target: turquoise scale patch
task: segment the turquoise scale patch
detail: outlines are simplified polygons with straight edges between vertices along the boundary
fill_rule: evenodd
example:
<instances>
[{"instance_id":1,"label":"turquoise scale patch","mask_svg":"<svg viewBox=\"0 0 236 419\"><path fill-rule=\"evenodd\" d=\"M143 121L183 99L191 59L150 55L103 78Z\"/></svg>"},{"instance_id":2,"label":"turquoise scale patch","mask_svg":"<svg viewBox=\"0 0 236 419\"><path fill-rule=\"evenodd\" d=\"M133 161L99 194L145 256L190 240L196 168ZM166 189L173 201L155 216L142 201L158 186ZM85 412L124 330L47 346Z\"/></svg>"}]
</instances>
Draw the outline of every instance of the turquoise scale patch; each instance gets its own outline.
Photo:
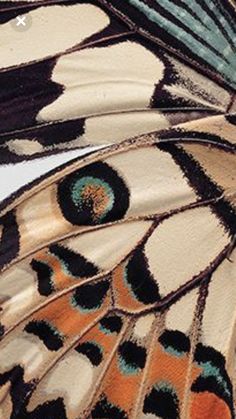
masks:
<instances>
[{"instance_id":1,"label":"turquoise scale patch","mask_svg":"<svg viewBox=\"0 0 236 419\"><path fill-rule=\"evenodd\" d=\"M100 323L99 328L104 334L109 335L111 335L115 332L113 332L107 328L103 325L102 326Z\"/></svg>"},{"instance_id":2,"label":"turquoise scale patch","mask_svg":"<svg viewBox=\"0 0 236 419\"><path fill-rule=\"evenodd\" d=\"M164 392L169 393L173 396L176 396L176 392L172 385L167 381L159 381L161 382L157 382L154 386L154 387L157 391L161 391L160 390Z\"/></svg>"},{"instance_id":3,"label":"turquoise scale patch","mask_svg":"<svg viewBox=\"0 0 236 419\"><path fill-rule=\"evenodd\" d=\"M136 367L126 363L124 359L121 357L119 357L119 367L123 374L126 375L134 375L138 373L139 372L140 368Z\"/></svg>"},{"instance_id":4,"label":"turquoise scale patch","mask_svg":"<svg viewBox=\"0 0 236 419\"><path fill-rule=\"evenodd\" d=\"M235 49L236 41L236 27L230 18L227 20L219 8L210 0L204 2L206 6L210 8L211 14L207 13L196 0L183 0L187 8L185 8L168 0L153 0L153 7L142 0L128 0L129 3L136 8L149 20L160 27L183 44L197 56L208 64L228 82L231 86L236 87L236 53ZM155 8L155 3L167 12L170 16L169 19ZM181 23L181 27L174 22L177 20ZM188 9L194 13L192 15ZM229 42L228 38L233 42ZM172 22L171 17L174 17Z\"/></svg>"},{"instance_id":5,"label":"turquoise scale patch","mask_svg":"<svg viewBox=\"0 0 236 419\"><path fill-rule=\"evenodd\" d=\"M171 355L178 357L181 357L186 355L186 352L177 350L178 349L171 347L173 346L165 346L167 347L163 347L164 351L170 354Z\"/></svg>"},{"instance_id":6,"label":"turquoise scale patch","mask_svg":"<svg viewBox=\"0 0 236 419\"><path fill-rule=\"evenodd\" d=\"M199 364L203 369L201 376L205 378L214 377L216 377L215 378L219 385L223 387L224 391L227 395L229 397L231 396L231 392L228 389L227 383L225 381L222 377L221 373L219 368L215 366L209 361L205 362L200 362Z\"/></svg>"}]
</instances>

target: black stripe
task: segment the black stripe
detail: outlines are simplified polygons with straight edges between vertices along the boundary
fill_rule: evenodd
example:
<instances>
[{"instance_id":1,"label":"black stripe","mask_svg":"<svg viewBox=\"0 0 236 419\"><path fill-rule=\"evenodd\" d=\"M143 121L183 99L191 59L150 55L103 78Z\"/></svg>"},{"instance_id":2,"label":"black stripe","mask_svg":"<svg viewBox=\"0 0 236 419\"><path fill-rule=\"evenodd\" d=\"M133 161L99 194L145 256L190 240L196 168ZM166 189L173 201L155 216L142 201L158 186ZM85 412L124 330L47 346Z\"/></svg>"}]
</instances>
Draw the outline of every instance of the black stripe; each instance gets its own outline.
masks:
<instances>
[{"instance_id":1,"label":"black stripe","mask_svg":"<svg viewBox=\"0 0 236 419\"><path fill-rule=\"evenodd\" d=\"M224 191L207 176L199 163L179 146L175 144L171 143L163 143L157 145L158 148L169 153L181 169L185 175L189 183L193 188L200 198L204 200L216 199L221 197ZM222 198L218 201L210 205L211 208L221 220L231 235L233 236L236 234L235 211L228 201Z\"/></svg>"},{"instance_id":2,"label":"black stripe","mask_svg":"<svg viewBox=\"0 0 236 419\"><path fill-rule=\"evenodd\" d=\"M12 261L18 254L20 246L20 239L17 221L14 211L10 211L0 218L0 225L2 228L2 235L0 241L0 269Z\"/></svg>"},{"instance_id":3,"label":"black stripe","mask_svg":"<svg viewBox=\"0 0 236 419\"><path fill-rule=\"evenodd\" d=\"M189 142L193 141L198 140L198 142L203 141L210 144L212 143L219 148L226 150L224 151L235 152L236 150L236 144L232 144L232 143L216 135L208 133L196 131L190 131L192 132L182 130L178 128L177 129L165 130L164 130L159 133L158 134L158 138L161 140L174 140L172 139L181 140L185 139ZM229 122L231 122L230 119Z\"/></svg>"}]
</instances>

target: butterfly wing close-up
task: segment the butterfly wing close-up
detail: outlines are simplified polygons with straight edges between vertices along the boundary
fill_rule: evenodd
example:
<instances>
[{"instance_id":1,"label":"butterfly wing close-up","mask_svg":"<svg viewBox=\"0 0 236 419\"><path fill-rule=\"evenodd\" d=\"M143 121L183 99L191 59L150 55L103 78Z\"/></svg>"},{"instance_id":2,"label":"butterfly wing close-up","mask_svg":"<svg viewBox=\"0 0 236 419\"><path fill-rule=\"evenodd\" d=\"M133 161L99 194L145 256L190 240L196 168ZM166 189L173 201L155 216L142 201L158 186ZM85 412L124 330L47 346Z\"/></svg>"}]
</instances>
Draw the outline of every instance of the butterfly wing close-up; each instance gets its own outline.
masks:
<instances>
[{"instance_id":1,"label":"butterfly wing close-up","mask_svg":"<svg viewBox=\"0 0 236 419\"><path fill-rule=\"evenodd\" d=\"M234 419L236 412L236 77L236 5L234 0L67 0L23 1L0 1L0 167L32 166L61 154L83 149L83 153L27 182L0 201L0 419ZM25 19L27 27L20 29L15 21L19 15Z\"/></svg>"}]
</instances>

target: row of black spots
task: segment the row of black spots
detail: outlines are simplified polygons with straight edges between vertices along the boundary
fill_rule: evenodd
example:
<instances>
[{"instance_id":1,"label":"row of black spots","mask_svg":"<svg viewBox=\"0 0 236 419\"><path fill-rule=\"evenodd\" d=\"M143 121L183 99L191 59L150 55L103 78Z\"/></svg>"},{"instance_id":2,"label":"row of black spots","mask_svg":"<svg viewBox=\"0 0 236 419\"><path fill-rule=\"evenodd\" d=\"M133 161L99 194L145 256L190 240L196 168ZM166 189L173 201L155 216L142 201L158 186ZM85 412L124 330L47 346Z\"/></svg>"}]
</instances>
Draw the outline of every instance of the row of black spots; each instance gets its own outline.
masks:
<instances>
[{"instance_id":1,"label":"row of black spots","mask_svg":"<svg viewBox=\"0 0 236 419\"><path fill-rule=\"evenodd\" d=\"M102 395L100 399L93 408L91 412L91 418L96 419L102 419L100 418L107 419L128 419L126 412L119 407L110 402L105 395Z\"/></svg>"},{"instance_id":2,"label":"row of black spots","mask_svg":"<svg viewBox=\"0 0 236 419\"><path fill-rule=\"evenodd\" d=\"M155 415L164 419L175 419L179 418L179 402L175 390L167 383L162 382L158 385L154 386L145 398L143 409L144 413L150 413ZM118 350L118 355L121 372L126 375L135 374L142 370L145 366L146 358L146 350L142 346L130 341L125 341L120 346ZM119 408L119 406L114 406L104 395L94 407L91 414L93 418L127 418L126 413Z\"/></svg>"},{"instance_id":3,"label":"row of black spots","mask_svg":"<svg viewBox=\"0 0 236 419\"><path fill-rule=\"evenodd\" d=\"M180 414L179 408L180 408L179 400L175 389L170 383L166 382L158 382L151 390L149 394L145 398L143 409L144 413L155 414L155 415L164 419L178 419ZM168 353L171 357L172 356L180 358L189 354L191 346L189 337L183 333L177 330L166 330L159 336L158 340L164 351Z\"/></svg>"},{"instance_id":4,"label":"row of black spots","mask_svg":"<svg viewBox=\"0 0 236 419\"><path fill-rule=\"evenodd\" d=\"M47 348L49 350L53 351L57 351L63 347L65 337L62 334L58 329L47 321L45 320L32 320L26 325L24 329L27 333L32 334L38 337L44 344Z\"/></svg>"},{"instance_id":5,"label":"row of black spots","mask_svg":"<svg viewBox=\"0 0 236 419\"><path fill-rule=\"evenodd\" d=\"M105 395L102 395L99 400L93 408L91 414L91 418L97 418L124 419L128 417L123 410L118 406L116 406L107 399ZM103 350L101 346L94 341L89 341L79 344L75 349L76 351L86 356L94 367L100 365L103 360ZM122 327L122 321L120 316L111 314L104 317L100 322L99 328L106 334L118 334Z\"/></svg>"},{"instance_id":6,"label":"row of black spots","mask_svg":"<svg viewBox=\"0 0 236 419\"><path fill-rule=\"evenodd\" d=\"M222 354L217 351L213 348L205 346L199 343L196 348L194 356L194 361L202 368L202 372L196 379L192 385L191 391L196 392L212 392L225 401L229 406L232 412L233 410L233 406L232 385L227 373L225 366L225 360ZM180 331L175 331L165 330L159 338L158 341L166 352L173 356L180 357L186 355L190 352L190 338Z\"/></svg>"},{"instance_id":7,"label":"row of black spots","mask_svg":"<svg viewBox=\"0 0 236 419\"><path fill-rule=\"evenodd\" d=\"M207 200L216 199L222 197L224 191L208 177L199 163L179 146L169 142L162 143L157 145L158 148L169 153L173 158L183 172L188 182L197 194L202 200ZM211 208L220 219L233 238L236 233L235 211L228 201L222 198L211 205Z\"/></svg>"},{"instance_id":8,"label":"row of black spots","mask_svg":"<svg viewBox=\"0 0 236 419\"><path fill-rule=\"evenodd\" d=\"M146 396L144 400L143 411L146 415L150 414L163 419L179 419L180 415L179 402L176 391L173 386L166 382L160 382L153 386L150 392Z\"/></svg>"},{"instance_id":9,"label":"row of black spots","mask_svg":"<svg viewBox=\"0 0 236 419\"><path fill-rule=\"evenodd\" d=\"M71 300L71 305L82 312L87 313L95 311L99 309L102 305L107 295L108 291L110 287L110 283L108 279L83 285L78 287L73 294Z\"/></svg>"},{"instance_id":10,"label":"row of black spots","mask_svg":"<svg viewBox=\"0 0 236 419\"><path fill-rule=\"evenodd\" d=\"M72 173L59 182L57 198L62 212L67 221L74 225L95 225L117 220L121 219L127 211L129 206L129 191L124 181L113 168L103 162L97 162L88 165Z\"/></svg>"},{"instance_id":11,"label":"row of black spots","mask_svg":"<svg viewBox=\"0 0 236 419\"><path fill-rule=\"evenodd\" d=\"M45 107L57 99L63 93L63 86L51 80L52 73L57 61L56 57L55 59L48 59L41 62L31 64L27 66L20 67L3 72L0 73L0 84L1 88L0 95L0 132L4 133L10 130L14 130L23 129L37 124L36 118L39 112Z\"/></svg>"},{"instance_id":12,"label":"row of black spots","mask_svg":"<svg viewBox=\"0 0 236 419\"><path fill-rule=\"evenodd\" d=\"M95 341L86 341L81 343L80 343L75 347L75 351L86 356L93 366L99 366L103 360L103 349L101 345ZM122 321L120 316L110 314L104 317L99 323L99 327L102 332L107 335L114 334L118 334L122 327Z\"/></svg>"},{"instance_id":13,"label":"row of black spots","mask_svg":"<svg viewBox=\"0 0 236 419\"><path fill-rule=\"evenodd\" d=\"M0 218L0 226L2 230L1 234L0 245L0 269L11 262L15 258L16 258L19 252L20 246L20 238L18 226L16 216L14 211L10 211Z\"/></svg>"},{"instance_id":14,"label":"row of black spots","mask_svg":"<svg viewBox=\"0 0 236 419\"><path fill-rule=\"evenodd\" d=\"M159 292L158 285L152 275L148 267L148 262L145 256L144 252L143 247L139 247L132 255L124 269L124 279L134 297L139 301L145 304L151 304L156 303L161 299Z\"/></svg>"},{"instance_id":15,"label":"row of black spots","mask_svg":"<svg viewBox=\"0 0 236 419\"><path fill-rule=\"evenodd\" d=\"M194 361L202 368L202 372L198 377L193 383L191 389L194 392L205 392L203 391L211 392L215 394L222 399L227 403L231 411L233 411L233 391L232 384L226 370L225 359L223 355L218 351L211 347L203 345L198 342L194 356Z\"/></svg>"},{"instance_id":16,"label":"row of black spots","mask_svg":"<svg viewBox=\"0 0 236 419\"><path fill-rule=\"evenodd\" d=\"M184 356L190 352L190 340L188 336L187 336L183 333L177 330L165 330L160 336L158 339L159 342L165 351L170 354L179 357Z\"/></svg>"},{"instance_id":17,"label":"row of black spots","mask_svg":"<svg viewBox=\"0 0 236 419\"><path fill-rule=\"evenodd\" d=\"M137 374L144 369L146 361L147 353L145 348L135 342L128 340L126 340L120 344L117 355L118 359L118 364L121 374L128 375L132 375ZM123 419L128 418L127 413L123 410L119 406L115 405L109 401L105 394L102 394L99 400L93 408L91 414L91 418L107 418L114 419L112 418ZM111 321L112 323L112 330L114 330L114 326L118 324L117 317L112 316L105 319L106 325L107 328L108 318L109 320L109 325L111 328ZM116 326L116 333L120 332L118 331ZM119 324L120 327L120 321Z\"/></svg>"}]
</instances>

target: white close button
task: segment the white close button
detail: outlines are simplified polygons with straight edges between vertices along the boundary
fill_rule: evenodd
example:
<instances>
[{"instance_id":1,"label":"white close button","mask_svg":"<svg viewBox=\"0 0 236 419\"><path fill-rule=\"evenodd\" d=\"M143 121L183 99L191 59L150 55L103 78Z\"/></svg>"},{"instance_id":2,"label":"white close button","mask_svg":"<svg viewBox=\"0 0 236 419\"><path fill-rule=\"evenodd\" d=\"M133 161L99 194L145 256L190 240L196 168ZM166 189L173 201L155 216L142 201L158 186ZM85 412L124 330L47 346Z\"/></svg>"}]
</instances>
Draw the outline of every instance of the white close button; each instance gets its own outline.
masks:
<instances>
[{"instance_id":1,"label":"white close button","mask_svg":"<svg viewBox=\"0 0 236 419\"><path fill-rule=\"evenodd\" d=\"M32 24L32 19L29 13L25 15L20 15L15 18L11 23L12 26L14 30L21 32L27 31L31 26Z\"/></svg>"}]
</instances>

